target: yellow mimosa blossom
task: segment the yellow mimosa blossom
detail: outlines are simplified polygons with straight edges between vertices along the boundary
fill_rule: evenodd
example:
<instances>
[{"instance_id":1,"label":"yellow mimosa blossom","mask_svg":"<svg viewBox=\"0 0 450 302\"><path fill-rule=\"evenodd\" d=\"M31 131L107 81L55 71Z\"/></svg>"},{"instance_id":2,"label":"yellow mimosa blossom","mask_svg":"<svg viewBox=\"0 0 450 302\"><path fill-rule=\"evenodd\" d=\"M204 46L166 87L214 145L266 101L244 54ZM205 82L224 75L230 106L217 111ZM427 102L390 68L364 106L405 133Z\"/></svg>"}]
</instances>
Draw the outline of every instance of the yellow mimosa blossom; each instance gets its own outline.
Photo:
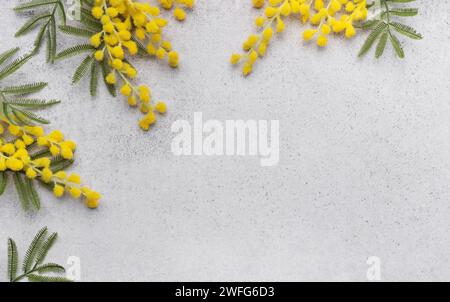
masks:
<instances>
[{"instance_id":1,"label":"yellow mimosa blossom","mask_svg":"<svg viewBox=\"0 0 450 302\"><path fill-rule=\"evenodd\" d=\"M243 43L244 54L232 54L230 61L233 65L242 63L242 71L244 75L248 75L252 72L254 63L260 58L266 55L267 49L272 39L274 32L280 33L284 32L286 24L284 19L293 16L304 24L309 23L311 27L303 31L302 38L305 41L309 41L315 38L317 46L324 47L328 44L328 37L332 31L336 34L342 34L349 39L353 37L356 33L354 23L365 20L368 12L366 0L252 0L253 6L258 9L263 9L262 14L256 18L255 25L259 29L260 33L250 35L248 39Z\"/></svg>"},{"instance_id":2,"label":"yellow mimosa blossom","mask_svg":"<svg viewBox=\"0 0 450 302\"><path fill-rule=\"evenodd\" d=\"M132 80L137 76L137 71L128 60L130 56L134 56L139 52L143 52L160 60L165 60L170 67L176 68L179 63L179 53L174 50L170 41L164 38L164 29L169 22L161 16L159 7L151 4L132 0L99 0L94 2L91 12L93 17L98 20L101 30L91 36L90 42L96 49L92 57L97 61L106 63L105 82L112 86L119 85L121 94L126 97L130 106L134 107L139 105L142 113L146 114L144 118L145 122L140 121L139 126L146 131L156 120L156 115L148 115L152 113L164 113L167 109L161 110L162 105L156 106L152 105L150 90L146 85L135 85ZM179 20L184 20L186 13L184 9L191 9L194 5L194 0L158 0L161 7L169 10L173 8L175 17ZM52 154L60 154L66 157L72 157L70 149L56 149L50 146ZM41 138L41 144L45 143Z\"/></svg>"},{"instance_id":3,"label":"yellow mimosa blossom","mask_svg":"<svg viewBox=\"0 0 450 302\"><path fill-rule=\"evenodd\" d=\"M11 124L13 122L0 115L0 125L1 129L9 129L0 133L0 170L4 173L10 171L10 172L22 174L25 179L33 180L38 179L52 187L53 192L56 197L62 197L67 190L73 198L84 198L86 205L90 208L96 208L99 204L100 194L86 187L82 191L81 180L78 175L73 173L69 175L62 169L68 165L58 166L62 163L71 163L76 146L74 142L66 139L61 131L57 130L53 131L46 135L42 127L38 126L22 125ZM36 140L37 146L30 147Z\"/></svg>"}]
</instances>

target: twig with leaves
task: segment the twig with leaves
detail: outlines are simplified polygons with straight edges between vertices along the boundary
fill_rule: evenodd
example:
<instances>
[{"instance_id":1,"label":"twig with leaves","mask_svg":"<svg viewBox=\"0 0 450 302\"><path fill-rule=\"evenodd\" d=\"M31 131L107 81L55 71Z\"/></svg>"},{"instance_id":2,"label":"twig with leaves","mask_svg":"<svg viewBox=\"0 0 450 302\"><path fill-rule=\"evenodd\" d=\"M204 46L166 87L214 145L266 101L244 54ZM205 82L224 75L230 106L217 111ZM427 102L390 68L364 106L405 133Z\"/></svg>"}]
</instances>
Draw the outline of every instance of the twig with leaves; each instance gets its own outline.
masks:
<instances>
[{"instance_id":1,"label":"twig with leaves","mask_svg":"<svg viewBox=\"0 0 450 302\"><path fill-rule=\"evenodd\" d=\"M395 34L398 33L411 39L418 40L422 39L422 35L419 33L411 26L395 21L396 17L410 17L418 15L418 8L400 7L398 5L402 5L406 3L414 2L417 0L377 0L372 7L375 9L379 8L380 12L375 17L361 25L361 28L367 30L372 30L362 47L358 56L362 56L369 51L377 40L378 40L375 52L375 57L378 58L382 56L385 50L388 40L389 40L399 58L404 58L405 56L404 51L399 40Z\"/></svg>"},{"instance_id":2,"label":"twig with leaves","mask_svg":"<svg viewBox=\"0 0 450 302\"><path fill-rule=\"evenodd\" d=\"M11 282L19 282L25 279L34 282L70 282L70 280L60 275L65 274L65 268L61 265L54 263L45 263L45 260L50 250L53 246L57 239L57 233L53 233L49 235L47 227L44 227L36 234L25 255L22 266L22 272L18 273L19 267L19 257L17 247L15 241L9 237L8 242L8 270L7 268L8 280Z\"/></svg>"},{"instance_id":3,"label":"twig with leaves","mask_svg":"<svg viewBox=\"0 0 450 302\"><path fill-rule=\"evenodd\" d=\"M57 39L56 41L57 29L57 25L66 25L66 15L64 5L62 0L31 0L31 1L17 6L13 9L18 12L25 12L29 13L34 12L40 8L40 12L31 16L23 26L19 28L15 35L17 37L28 33L33 29L40 26L40 28L34 42L34 48L33 53L38 53L45 40L47 41L47 61L54 62L56 53Z\"/></svg>"},{"instance_id":4,"label":"twig with leaves","mask_svg":"<svg viewBox=\"0 0 450 302\"><path fill-rule=\"evenodd\" d=\"M63 135L60 131L56 130L47 135L39 124L49 124L48 120L37 115L33 110L46 108L60 102L57 100L45 100L27 97L29 94L37 92L46 87L47 83L41 82L14 86L2 85L4 80L22 67L31 58L30 53L14 60L12 59L20 49L15 48L0 54L0 196L4 193L8 183L8 175L12 174L14 184L23 208L27 210L33 208L37 210L41 207L40 199L34 185L36 180L53 191L54 195L58 197L63 196L66 191L74 198L84 198L88 207L93 208L98 206L100 194L81 184L80 177L74 173L68 174L63 170L72 164L76 145L73 141L65 140ZM12 60L10 64L5 63Z\"/></svg>"}]
</instances>

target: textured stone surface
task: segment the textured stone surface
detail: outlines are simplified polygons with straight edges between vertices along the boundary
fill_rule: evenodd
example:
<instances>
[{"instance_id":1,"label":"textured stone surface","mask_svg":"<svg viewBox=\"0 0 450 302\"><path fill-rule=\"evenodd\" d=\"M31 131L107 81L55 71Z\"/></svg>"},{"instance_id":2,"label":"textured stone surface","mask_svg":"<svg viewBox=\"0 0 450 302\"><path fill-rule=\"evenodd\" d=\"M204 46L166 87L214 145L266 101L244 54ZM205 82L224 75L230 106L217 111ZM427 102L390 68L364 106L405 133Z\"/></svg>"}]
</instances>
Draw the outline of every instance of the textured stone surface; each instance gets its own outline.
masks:
<instances>
[{"instance_id":1,"label":"textured stone surface","mask_svg":"<svg viewBox=\"0 0 450 302\"><path fill-rule=\"evenodd\" d=\"M14 236L22 252L37 230L44 225L60 233L60 240L49 257L64 264L69 255L81 257L83 281L214 281L237 280L291 281L312 280L366 281L366 258L375 255L382 260L382 280L446 280L450 278L449 238L450 188L450 87L449 72L450 32L443 30L449 26L449 3L445 1L418 1L422 15L408 21L426 36L421 42L405 41L406 60L397 60L390 48L381 60L355 58L364 38L360 35L352 42L334 38L324 52L305 45L299 40L300 26L293 21L287 22L287 31L278 38L250 78L244 79L228 63L229 54L239 49L241 42L252 29L254 12L247 0L219 1L200 1L185 23L170 25L168 33L182 56L181 69L173 70L153 61L139 61L140 79L151 85L155 94L168 102L171 111L151 133L142 133L136 126L137 115L122 100L109 97L102 88L98 99L91 99L86 90L69 83L77 58L51 66L43 64L43 55L33 60L14 76L32 81L45 80L51 84L41 95L61 98L64 102L44 113L52 120L52 127L59 128L78 143L77 162L73 168L91 185L104 194L103 206L94 212L69 199L56 201L48 191L40 190L44 207L36 216L22 213L12 186L0 199L0 281L5 274L7 236ZM263 168L254 157L174 157L170 151L171 125L177 119L192 119L194 110L203 112L205 119L280 119L280 163L277 167ZM34 34L15 40L14 31L26 20L11 10L17 0L3 0L0 9L3 27L0 51L19 45L31 45ZM61 37L59 49L69 46L69 38Z\"/></svg>"}]
</instances>

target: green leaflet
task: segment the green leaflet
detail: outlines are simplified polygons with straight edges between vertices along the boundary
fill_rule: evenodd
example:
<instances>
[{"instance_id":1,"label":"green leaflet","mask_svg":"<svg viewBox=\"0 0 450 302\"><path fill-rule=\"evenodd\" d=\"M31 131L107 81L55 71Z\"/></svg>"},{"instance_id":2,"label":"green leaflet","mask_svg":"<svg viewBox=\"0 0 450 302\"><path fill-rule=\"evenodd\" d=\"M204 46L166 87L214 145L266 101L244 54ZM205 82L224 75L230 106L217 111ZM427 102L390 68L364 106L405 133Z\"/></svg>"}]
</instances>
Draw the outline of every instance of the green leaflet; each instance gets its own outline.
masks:
<instances>
[{"instance_id":1,"label":"green leaflet","mask_svg":"<svg viewBox=\"0 0 450 302\"><path fill-rule=\"evenodd\" d=\"M76 84L78 82L85 76L88 69L88 68L94 59L93 56L90 55L86 57L85 58L78 67L75 72L72 79L72 84Z\"/></svg>"},{"instance_id":2,"label":"green leaflet","mask_svg":"<svg viewBox=\"0 0 450 302\"><path fill-rule=\"evenodd\" d=\"M18 266L18 255L16 243L10 237L8 240L8 277L10 282L11 282L16 278Z\"/></svg>"},{"instance_id":3,"label":"green leaflet","mask_svg":"<svg viewBox=\"0 0 450 302\"><path fill-rule=\"evenodd\" d=\"M388 37L388 33L386 32L384 32L381 36L378 42L375 55L377 59L378 58L381 57L384 52L387 42Z\"/></svg>"},{"instance_id":4,"label":"green leaflet","mask_svg":"<svg viewBox=\"0 0 450 302\"><path fill-rule=\"evenodd\" d=\"M8 181L8 177L7 173L3 171L4 172L0 172L0 197L3 194L6 188Z\"/></svg>"},{"instance_id":5,"label":"green leaflet","mask_svg":"<svg viewBox=\"0 0 450 302\"><path fill-rule=\"evenodd\" d=\"M99 72L98 63L94 60L93 60L91 65L91 69L90 88L90 92L91 96L96 96L97 89L98 85L98 70Z\"/></svg>"},{"instance_id":6,"label":"green leaflet","mask_svg":"<svg viewBox=\"0 0 450 302\"><path fill-rule=\"evenodd\" d=\"M16 190L18 194L19 200L21 201L22 207L25 211L28 211L30 207L30 197L29 199L27 188L26 188L21 174L19 173L13 173L13 179Z\"/></svg>"},{"instance_id":7,"label":"green leaflet","mask_svg":"<svg viewBox=\"0 0 450 302\"><path fill-rule=\"evenodd\" d=\"M17 172L13 174L14 184L23 208L26 211L30 210L31 205L34 209L39 210L40 208L40 199L34 187L33 179L32 181L26 177L22 176L22 173Z\"/></svg>"},{"instance_id":8,"label":"green leaflet","mask_svg":"<svg viewBox=\"0 0 450 302\"><path fill-rule=\"evenodd\" d=\"M53 263L44 263L47 256L57 239L57 233L53 233L49 235L47 227L44 227L37 233L28 248L23 261L22 268L22 273L18 276L18 256L17 247L13 239L8 239L8 278L10 282L18 282L24 279L33 282L71 282L66 278L61 276L57 276L65 273L65 268L59 264Z\"/></svg>"},{"instance_id":9,"label":"green leaflet","mask_svg":"<svg viewBox=\"0 0 450 302\"><path fill-rule=\"evenodd\" d=\"M41 82L37 83L27 84L24 85L7 87L1 89L0 91L5 94L23 95L33 93L40 91L47 86L47 83Z\"/></svg>"},{"instance_id":10,"label":"green leaflet","mask_svg":"<svg viewBox=\"0 0 450 302\"><path fill-rule=\"evenodd\" d=\"M90 37L96 33L96 32L89 29L85 29L72 26L64 25L60 25L59 27L60 31L66 34L75 36L84 37Z\"/></svg>"},{"instance_id":11,"label":"green leaflet","mask_svg":"<svg viewBox=\"0 0 450 302\"><path fill-rule=\"evenodd\" d=\"M76 45L62 51L56 55L56 59L58 60L60 59L64 59L69 57L78 55L83 53L96 51L95 50L95 48L89 44L79 44L81 45Z\"/></svg>"},{"instance_id":12,"label":"green leaflet","mask_svg":"<svg viewBox=\"0 0 450 302\"><path fill-rule=\"evenodd\" d=\"M359 27L366 30L372 30L359 52L359 56L362 56L368 52L376 41L378 41L375 53L375 57L378 58L382 56L389 40L395 52L399 58L404 58L405 55L401 44L395 33L398 33L411 39L418 40L422 39L422 35L410 26L404 24L393 20L394 17L410 17L418 15L418 8L414 8L398 6L394 5L403 5L407 3L413 2L416 0L376 0L374 7L379 7L382 11L378 16L358 26Z\"/></svg>"}]
</instances>

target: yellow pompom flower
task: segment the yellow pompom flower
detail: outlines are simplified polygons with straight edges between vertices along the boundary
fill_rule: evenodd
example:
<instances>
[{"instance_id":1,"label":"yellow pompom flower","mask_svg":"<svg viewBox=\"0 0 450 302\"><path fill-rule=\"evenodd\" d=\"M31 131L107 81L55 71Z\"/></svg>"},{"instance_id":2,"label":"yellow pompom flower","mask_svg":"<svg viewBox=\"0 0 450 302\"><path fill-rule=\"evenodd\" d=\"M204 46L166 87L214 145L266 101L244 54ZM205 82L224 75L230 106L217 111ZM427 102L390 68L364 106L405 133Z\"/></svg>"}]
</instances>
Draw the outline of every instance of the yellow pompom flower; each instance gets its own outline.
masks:
<instances>
[{"instance_id":1,"label":"yellow pompom flower","mask_svg":"<svg viewBox=\"0 0 450 302\"><path fill-rule=\"evenodd\" d=\"M110 84L115 84L116 82L116 78L114 73L112 72L108 74L106 78L106 82Z\"/></svg>"},{"instance_id":2,"label":"yellow pompom flower","mask_svg":"<svg viewBox=\"0 0 450 302\"><path fill-rule=\"evenodd\" d=\"M182 9L178 7L174 10L174 16L177 20L182 21L184 21L186 18L186 12Z\"/></svg>"},{"instance_id":3,"label":"yellow pompom flower","mask_svg":"<svg viewBox=\"0 0 450 302\"><path fill-rule=\"evenodd\" d=\"M92 14L95 18L100 19L103 15L104 12L102 8L97 6L94 6L92 10Z\"/></svg>"},{"instance_id":4,"label":"yellow pompom flower","mask_svg":"<svg viewBox=\"0 0 450 302\"><path fill-rule=\"evenodd\" d=\"M320 35L317 40L317 45L320 47L325 47L327 45L328 41L326 36L322 35Z\"/></svg>"},{"instance_id":5,"label":"yellow pompom flower","mask_svg":"<svg viewBox=\"0 0 450 302\"><path fill-rule=\"evenodd\" d=\"M62 197L64 194L64 187L60 185L55 185L53 189L53 192L56 197Z\"/></svg>"},{"instance_id":6,"label":"yellow pompom flower","mask_svg":"<svg viewBox=\"0 0 450 302\"><path fill-rule=\"evenodd\" d=\"M167 111L167 105L163 102L158 102L155 106L156 111L162 114L166 113Z\"/></svg>"},{"instance_id":7,"label":"yellow pompom flower","mask_svg":"<svg viewBox=\"0 0 450 302\"><path fill-rule=\"evenodd\" d=\"M120 91L124 96L130 96L130 95L132 91L131 87L129 87L131 86L127 84L123 86L122 87Z\"/></svg>"},{"instance_id":8,"label":"yellow pompom flower","mask_svg":"<svg viewBox=\"0 0 450 302\"><path fill-rule=\"evenodd\" d=\"M174 51L170 51L168 54L168 62L170 66L174 68L178 67L179 61L179 57L178 52Z\"/></svg>"}]
</instances>

